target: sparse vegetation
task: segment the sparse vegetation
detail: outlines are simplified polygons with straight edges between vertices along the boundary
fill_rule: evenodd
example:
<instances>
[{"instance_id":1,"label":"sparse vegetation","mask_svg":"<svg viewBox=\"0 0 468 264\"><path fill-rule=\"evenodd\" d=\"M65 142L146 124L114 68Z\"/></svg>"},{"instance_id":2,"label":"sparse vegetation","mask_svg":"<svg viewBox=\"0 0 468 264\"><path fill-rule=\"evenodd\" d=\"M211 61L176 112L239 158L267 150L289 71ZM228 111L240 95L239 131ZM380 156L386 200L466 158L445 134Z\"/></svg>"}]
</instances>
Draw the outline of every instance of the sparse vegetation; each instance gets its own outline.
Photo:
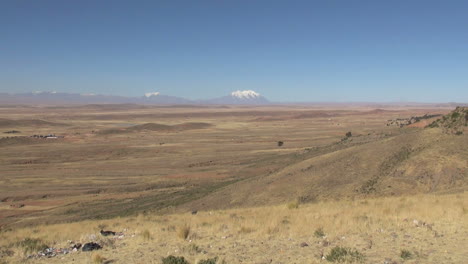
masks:
<instances>
[{"instance_id":1,"label":"sparse vegetation","mask_svg":"<svg viewBox=\"0 0 468 264\"><path fill-rule=\"evenodd\" d=\"M198 245L194 244L189 244L186 249L187 249L188 252L192 254L194 254L202 252L202 251Z\"/></svg>"},{"instance_id":2,"label":"sparse vegetation","mask_svg":"<svg viewBox=\"0 0 468 264\"><path fill-rule=\"evenodd\" d=\"M464 131L468 125L468 107L457 107L454 111L442 117L442 119L437 120L430 124L428 127L432 128L437 127L441 127L445 133L458 135L462 135Z\"/></svg>"},{"instance_id":3,"label":"sparse vegetation","mask_svg":"<svg viewBox=\"0 0 468 264\"><path fill-rule=\"evenodd\" d=\"M106 260L106 258L105 258L99 254L98 253L94 253L91 257L92 261L93 264L101 264L105 262Z\"/></svg>"},{"instance_id":4,"label":"sparse vegetation","mask_svg":"<svg viewBox=\"0 0 468 264\"><path fill-rule=\"evenodd\" d=\"M459 234L467 229L463 219L467 216L463 208L468 208L468 192L450 195L427 195L396 197L388 197L333 201L323 201L305 204L299 208L291 211L284 205L212 211L208 214L200 214L193 218L186 213L163 215L148 214L143 217L139 216L100 221L108 226L113 226L119 223L129 229L123 239L114 240L113 250L111 246L102 246L108 252L113 252L112 259L130 263L136 258L150 264L157 257L156 264L160 261L159 256L167 256L169 250L177 249L175 253L185 257L185 261L196 264L205 248L209 255L215 251L230 263L248 262L261 263L263 258L254 252L264 252L275 262L292 263L309 263L310 255L293 255L302 244L308 244L303 250L323 251L324 257L328 257L331 263L345 260L351 262L360 262L360 253L365 256L364 263L381 263L383 254L389 245L404 243L408 234L415 240L412 246L419 247L418 241L430 241L435 235L440 243L425 246L425 250L453 250L452 258L454 263L462 263L460 254L462 246ZM91 221L64 224L40 226L3 232L0 248L6 243L35 230L38 235L46 235L44 241L56 241L57 245L69 245L67 239L82 237L77 242L84 243L90 235L87 230L83 230L82 226L97 226ZM81 263L83 254L70 253L62 261L61 257L32 259L30 264L70 263L72 258ZM199 238L183 244L177 235L178 226L185 226L189 216L191 228L189 238L196 232L202 234ZM151 243L142 243L141 234L138 230L151 230L153 238ZM431 260L424 263L444 263L445 255L433 254ZM16 254L12 256L3 256L10 263L22 262L20 257ZM166 228L154 228L155 222ZM417 219L419 228L414 226L413 219ZM12 247L17 254L22 248ZM413 259L417 259L417 253L412 251ZM357 253L351 247L358 244ZM347 250L338 249L332 250L336 245ZM87 260L91 263L91 256L86 255ZM134 233L139 234L135 237L130 236ZM399 250L396 255L401 259ZM387 217L392 214L399 217ZM361 246L367 249L361 252ZM282 248L282 252L278 252L277 248ZM379 233L385 228L385 233ZM235 243L243 240L242 244Z\"/></svg>"},{"instance_id":5,"label":"sparse vegetation","mask_svg":"<svg viewBox=\"0 0 468 264\"><path fill-rule=\"evenodd\" d=\"M170 255L170 256L163 258L162 259L162 264L189 264L189 263L184 257L180 256L176 257L177 256Z\"/></svg>"},{"instance_id":6,"label":"sparse vegetation","mask_svg":"<svg viewBox=\"0 0 468 264\"><path fill-rule=\"evenodd\" d=\"M203 130L186 130L168 133L149 130L114 135L90 134L91 128L116 128L118 111L110 113L78 113L69 119L57 113L57 121L66 120L71 124L56 133L74 135L61 142L36 144L31 148L26 141L2 146L0 192L3 211L13 216L1 218L0 258L7 263L21 263L26 262L22 247L15 243L25 237L37 237L53 248L69 248L74 243L95 242L104 245L101 254L112 254L112 261L123 262L161 263L161 256L180 255L188 262L197 263L200 259L212 263L214 254L231 263L313 263L331 254L333 247L338 246L351 250L345 255L355 262L352 248L366 257L365 263L382 263L385 257L400 258L399 251L389 250L396 245L422 251L411 251L414 260L430 263L463 263L463 235L467 229L465 218L468 214L466 183L465 133L458 137L441 134L442 129L399 128L385 127L382 116L343 112L333 113L333 120L318 118L291 120L293 126L284 126L284 121L254 121L243 108L241 116L231 115L232 109L221 109L227 113L219 123L211 109L196 109L193 116L180 109L162 108L155 109L147 108L137 114L125 113L129 122L145 123L160 119L167 124L177 124L186 116L195 121L209 120L213 125ZM73 253L49 258L37 256L26 261L35 264L78 263L91 262L91 253ZM279 148L270 140L287 136L288 148ZM124 233L115 237L104 237L99 234L99 228ZM355 135L343 142L339 141L349 129ZM30 134L30 128L20 127L23 134ZM279 109L273 115L280 116L286 111ZM62 177L66 172L73 172L73 177ZM400 115L399 109L387 115ZM66 186L59 193L56 186ZM25 188L32 191L27 194L21 191ZM64 164L63 169L55 169L60 164ZM445 122L453 122L450 115ZM445 251L451 252L449 260ZM261 112L268 115L268 109ZM288 134L294 126L294 133Z\"/></svg>"},{"instance_id":7,"label":"sparse vegetation","mask_svg":"<svg viewBox=\"0 0 468 264\"><path fill-rule=\"evenodd\" d=\"M44 249L48 248L48 245L42 240L38 238L26 238L16 243L15 246L20 247L23 251L24 254L29 254L44 250Z\"/></svg>"},{"instance_id":8,"label":"sparse vegetation","mask_svg":"<svg viewBox=\"0 0 468 264\"><path fill-rule=\"evenodd\" d=\"M215 258L210 258L203 260L201 260L197 263L200 264L217 264L218 260L218 257L213 257Z\"/></svg>"},{"instance_id":9,"label":"sparse vegetation","mask_svg":"<svg viewBox=\"0 0 468 264\"><path fill-rule=\"evenodd\" d=\"M314 232L314 236L318 238L320 238L325 237L325 233L322 227L317 228Z\"/></svg>"},{"instance_id":10,"label":"sparse vegetation","mask_svg":"<svg viewBox=\"0 0 468 264\"><path fill-rule=\"evenodd\" d=\"M188 237L190 233L191 227L190 229L190 225L186 224L185 224L181 226L180 226L177 232L179 237L182 239L186 240Z\"/></svg>"},{"instance_id":11,"label":"sparse vegetation","mask_svg":"<svg viewBox=\"0 0 468 264\"><path fill-rule=\"evenodd\" d=\"M250 233L254 231L253 228L242 226L239 231L239 233L244 234Z\"/></svg>"},{"instance_id":12,"label":"sparse vegetation","mask_svg":"<svg viewBox=\"0 0 468 264\"><path fill-rule=\"evenodd\" d=\"M361 193L366 194L370 194L374 192L376 192L376 185L378 181L377 178L373 178L367 181L361 186L360 191Z\"/></svg>"},{"instance_id":13,"label":"sparse vegetation","mask_svg":"<svg viewBox=\"0 0 468 264\"><path fill-rule=\"evenodd\" d=\"M299 201L297 200L293 201L292 201L287 204L287 208L290 209L298 209L299 207Z\"/></svg>"},{"instance_id":14,"label":"sparse vegetation","mask_svg":"<svg viewBox=\"0 0 468 264\"><path fill-rule=\"evenodd\" d=\"M401 258L405 260L411 259L413 256L412 252L408 250L403 249L402 251L401 249L400 256Z\"/></svg>"},{"instance_id":15,"label":"sparse vegetation","mask_svg":"<svg viewBox=\"0 0 468 264\"><path fill-rule=\"evenodd\" d=\"M144 240L147 241L152 239L151 232L150 234L149 230L145 229L141 234Z\"/></svg>"},{"instance_id":16,"label":"sparse vegetation","mask_svg":"<svg viewBox=\"0 0 468 264\"><path fill-rule=\"evenodd\" d=\"M360 263L364 261L364 255L355 249L337 246L337 247L332 248L331 252L325 257L326 260L330 262L343 263Z\"/></svg>"}]
</instances>

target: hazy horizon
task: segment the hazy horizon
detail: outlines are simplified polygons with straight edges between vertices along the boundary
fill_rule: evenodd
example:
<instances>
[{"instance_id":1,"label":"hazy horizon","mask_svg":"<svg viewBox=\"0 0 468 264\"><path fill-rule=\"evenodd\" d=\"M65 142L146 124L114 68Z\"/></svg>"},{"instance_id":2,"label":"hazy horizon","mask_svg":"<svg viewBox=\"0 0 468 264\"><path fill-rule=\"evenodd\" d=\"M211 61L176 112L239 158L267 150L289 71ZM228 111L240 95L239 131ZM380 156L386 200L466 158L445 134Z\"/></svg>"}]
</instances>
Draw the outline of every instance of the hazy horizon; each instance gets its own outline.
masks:
<instances>
[{"instance_id":1,"label":"hazy horizon","mask_svg":"<svg viewBox=\"0 0 468 264\"><path fill-rule=\"evenodd\" d=\"M0 62L0 93L21 93L37 91L54 91L68 93L113 95L135 97L154 92L195 100L225 96L236 90L255 90L273 102L419 102L423 103L468 102L468 32L467 1L452 1L445 3L438 1L403 1L383 2L361 1L346 2L338 1L315 2L305 1L282 2L278 1L230 2L206 1L195 2L173 1L98 1L63 2L59 1L8 1L3 3L0 13L2 47L5 51Z\"/></svg>"}]
</instances>

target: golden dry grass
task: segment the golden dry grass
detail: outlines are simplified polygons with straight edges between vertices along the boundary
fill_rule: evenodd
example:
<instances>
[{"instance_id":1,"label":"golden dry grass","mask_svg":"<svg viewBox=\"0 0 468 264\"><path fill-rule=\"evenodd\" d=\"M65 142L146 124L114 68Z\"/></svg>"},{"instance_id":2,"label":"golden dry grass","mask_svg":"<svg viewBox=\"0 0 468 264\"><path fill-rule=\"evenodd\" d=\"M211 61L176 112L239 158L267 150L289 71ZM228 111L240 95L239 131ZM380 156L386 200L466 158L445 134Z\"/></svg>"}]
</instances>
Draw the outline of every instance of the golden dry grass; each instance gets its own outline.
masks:
<instances>
[{"instance_id":1,"label":"golden dry grass","mask_svg":"<svg viewBox=\"0 0 468 264\"><path fill-rule=\"evenodd\" d=\"M410 251L412 257L404 263L462 263L468 256L466 245L468 241L468 193L464 193L447 195L425 195L317 202L312 204L302 204L298 209L290 210L285 205L200 212L196 215L186 214L160 215L144 215L100 221L88 221L66 224L61 224L13 230L2 234L1 246L15 251L15 255L7 259L13 263L22 261L24 257L14 243L25 238L38 238L57 247L65 245L68 240L87 242L93 234L98 234L99 225L105 225L117 231L125 231L124 239L117 239L113 245L104 246L102 254L121 263L160 263L161 258L170 255L183 256L193 264L199 260L217 256L229 263L262 263L272 261L272 263L318 263L336 246L355 249L365 256L365 263L380 263L390 259L399 263L404 260L400 257L402 250ZM82 252L54 258L31 260L30 263L69 263L88 263L87 253ZM137 238L148 232L153 233L153 239L149 240ZM180 230L186 230L183 234L186 239L181 239ZM323 231L323 236L316 236L319 229ZM303 242L308 243L306 247L299 246ZM96 241L104 243L98 235Z\"/></svg>"},{"instance_id":2,"label":"golden dry grass","mask_svg":"<svg viewBox=\"0 0 468 264\"><path fill-rule=\"evenodd\" d=\"M93 264L100 264L104 263L106 259L98 253L93 253L91 259Z\"/></svg>"}]
</instances>

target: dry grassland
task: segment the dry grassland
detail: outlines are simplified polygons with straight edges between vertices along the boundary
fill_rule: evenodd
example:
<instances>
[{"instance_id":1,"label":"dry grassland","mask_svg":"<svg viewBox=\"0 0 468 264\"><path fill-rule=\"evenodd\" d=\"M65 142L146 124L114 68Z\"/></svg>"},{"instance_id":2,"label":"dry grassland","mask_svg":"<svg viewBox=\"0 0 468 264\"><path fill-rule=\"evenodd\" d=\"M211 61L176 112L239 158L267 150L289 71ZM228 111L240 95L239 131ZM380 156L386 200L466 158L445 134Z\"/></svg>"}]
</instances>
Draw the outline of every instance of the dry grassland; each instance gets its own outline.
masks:
<instances>
[{"instance_id":1,"label":"dry grassland","mask_svg":"<svg viewBox=\"0 0 468 264\"><path fill-rule=\"evenodd\" d=\"M201 107L161 107L126 105L92 105L67 107L0 106L0 263L161 263L164 256L182 256L192 264L217 257L219 263L327 263L345 258L347 262L378 263L465 263L468 258L468 147L468 135L445 134L441 127L428 129L386 126L387 120L428 114L447 114L451 109L444 108L391 107L387 109L359 106L337 108L329 106ZM80 251L48 258L27 258L43 247L68 248L74 243L92 242L103 244L103 249L92 253ZM57 134L65 138L41 139L28 137L35 134ZM123 232L115 237L103 237L98 233L102 229ZM13 135L2 132L19 131ZM344 136L351 131L352 137Z\"/></svg>"},{"instance_id":2,"label":"dry grassland","mask_svg":"<svg viewBox=\"0 0 468 264\"><path fill-rule=\"evenodd\" d=\"M363 256L355 262L370 263L462 263L468 258L468 192L453 195L429 195L319 202L310 204L299 204L297 209L288 204L275 206L197 212L196 216L189 213L183 214L155 215L151 214L97 221L87 221L26 228L2 233L1 248L14 251L14 255L4 259L9 263L92 263L96 253L111 263L161 263L161 259L170 255L183 256L192 264L204 259L217 257L227 263L329 263L325 258L330 254L332 249L338 246L357 250ZM93 241L103 244L104 248L97 253L76 252L52 258L26 259L22 248L14 244L27 238L38 238L50 247L70 247L70 241L83 243ZM105 238L98 233L101 228L122 232L126 235L121 239ZM409 255L402 259L402 252L408 251Z\"/></svg>"}]
</instances>

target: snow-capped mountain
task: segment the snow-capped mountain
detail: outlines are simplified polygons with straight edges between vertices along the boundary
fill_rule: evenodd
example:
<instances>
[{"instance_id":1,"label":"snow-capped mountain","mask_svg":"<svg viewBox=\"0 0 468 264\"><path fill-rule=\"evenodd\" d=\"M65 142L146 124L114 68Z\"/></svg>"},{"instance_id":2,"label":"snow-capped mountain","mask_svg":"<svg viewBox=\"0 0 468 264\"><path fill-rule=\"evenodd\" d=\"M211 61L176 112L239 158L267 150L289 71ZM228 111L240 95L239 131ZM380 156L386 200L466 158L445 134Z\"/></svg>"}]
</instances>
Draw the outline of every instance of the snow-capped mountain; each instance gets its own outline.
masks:
<instances>
[{"instance_id":1,"label":"snow-capped mountain","mask_svg":"<svg viewBox=\"0 0 468 264\"><path fill-rule=\"evenodd\" d=\"M146 93L140 97L131 97L108 95L102 95L90 93L84 93L80 94L76 93L50 92L39 91L28 93L8 94L6 93L0 94L0 104L50 104L54 105L69 104L125 104L129 103L134 104L176 105L181 104L243 104L247 105L262 104L270 103L267 99L255 91L249 90L244 91L233 91L230 95L218 98L205 100L198 100L196 101L178 97L160 94L159 92L150 92Z\"/></svg>"},{"instance_id":2,"label":"snow-capped mountain","mask_svg":"<svg viewBox=\"0 0 468 264\"><path fill-rule=\"evenodd\" d=\"M264 97L258 93L252 90L238 90L233 92L230 95L205 101L205 103L214 104L244 104L248 105L257 104L266 104L270 102Z\"/></svg>"},{"instance_id":3,"label":"snow-capped mountain","mask_svg":"<svg viewBox=\"0 0 468 264\"><path fill-rule=\"evenodd\" d=\"M242 91L238 90L231 93L231 96L234 97L241 99L249 99L247 100L255 99L260 97L262 96L258 93L252 90L246 90Z\"/></svg>"},{"instance_id":4,"label":"snow-capped mountain","mask_svg":"<svg viewBox=\"0 0 468 264\"><path fill-rule=\"evenodd\" d=\"M147 98L153 97L156 96L157 96L161 93L157 92L149 92L151 93L146 93L143 95Z\"/></svg>"},{"instance_id":5,"label":"snow-capped mountain","mask_svg":"<svg viewBox=\"0 0 468 264\"><path fill-rule=\"evenodd\" d=\"M144 103L165 104L188 104L193 103L192 101L184 98L166 95L163 95L158 92L152 92L148 93L145 93L143 97L142 96L142 100Z\"/></svg>"}]
</instances>

